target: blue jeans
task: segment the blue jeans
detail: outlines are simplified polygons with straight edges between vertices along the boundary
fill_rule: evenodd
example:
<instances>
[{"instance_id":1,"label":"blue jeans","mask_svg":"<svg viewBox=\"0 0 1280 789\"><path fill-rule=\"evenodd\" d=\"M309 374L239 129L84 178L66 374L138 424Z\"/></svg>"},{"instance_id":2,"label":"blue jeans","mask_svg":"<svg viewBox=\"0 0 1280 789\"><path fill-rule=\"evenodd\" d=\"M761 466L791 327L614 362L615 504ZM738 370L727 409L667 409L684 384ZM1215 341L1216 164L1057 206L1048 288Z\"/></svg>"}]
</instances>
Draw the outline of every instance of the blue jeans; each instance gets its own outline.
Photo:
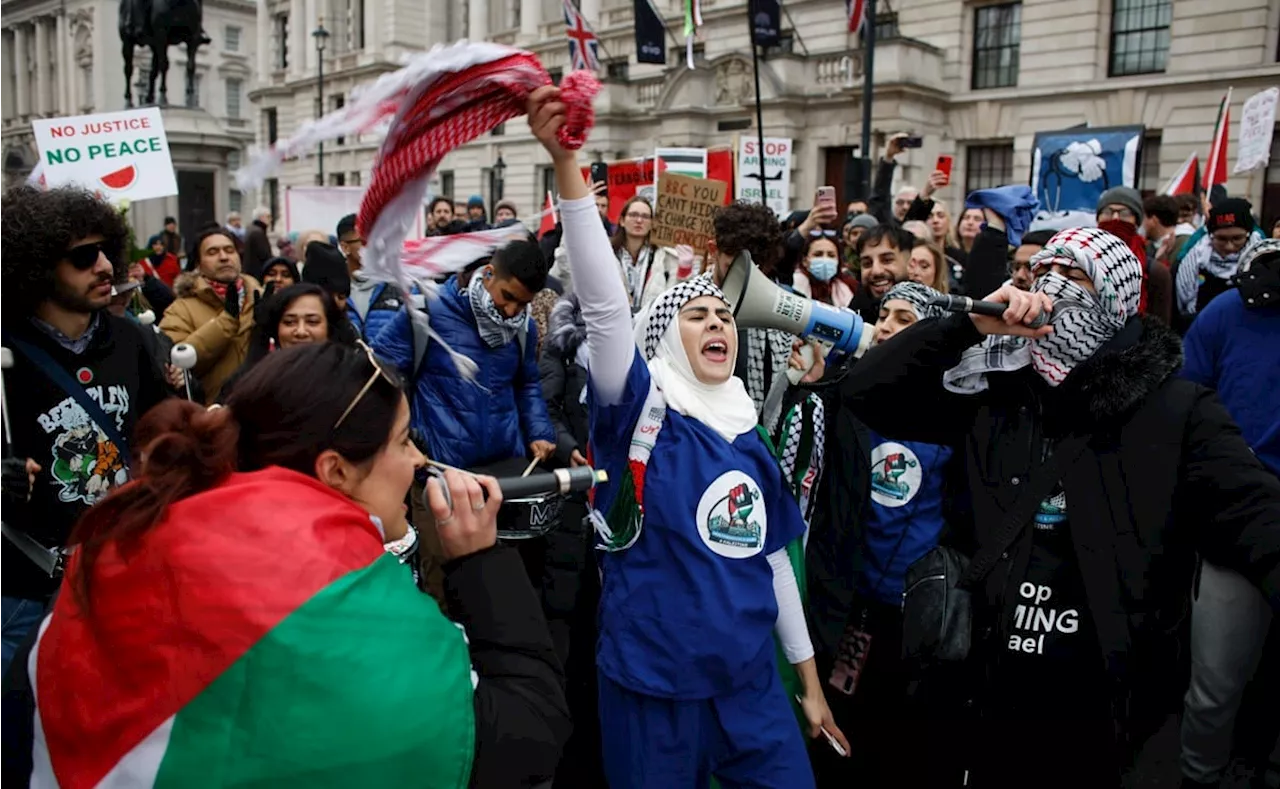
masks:
<instances>
[{"instance_id":1,"label":"blue jeans","mask_svg":"<svg viewBox=\"0 0 1280 789\"><path fill-rule=\"evenodd\" d=\"M43 602L15 597L1 597L0 602L0 619L2 619L2 650L0 650L0 676L7 674L8 668L17 650L32 629L41 621L45 608Z\"/></svg>"}]
</instances>

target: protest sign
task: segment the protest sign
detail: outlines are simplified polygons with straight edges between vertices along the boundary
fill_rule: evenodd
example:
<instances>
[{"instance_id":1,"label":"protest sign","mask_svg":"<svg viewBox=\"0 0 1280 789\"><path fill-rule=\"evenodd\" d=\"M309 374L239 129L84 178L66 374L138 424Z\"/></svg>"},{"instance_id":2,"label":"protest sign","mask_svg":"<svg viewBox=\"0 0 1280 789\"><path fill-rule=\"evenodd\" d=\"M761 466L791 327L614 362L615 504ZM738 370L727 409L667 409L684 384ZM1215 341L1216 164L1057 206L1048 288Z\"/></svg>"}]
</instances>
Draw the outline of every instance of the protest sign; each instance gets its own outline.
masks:
<instances>
[{"instance_id":1,"label":"protest sign","mask_svg":"<svg viewBox=\"0 0 1280 789\"><path fill-rule=\"evenodd\" d=\"M716 209L724 203L727 186L724 182L697 178L667 172L660 175L657 185L657 201L655 221L651 235L652 242L659 246L689 245L697 252L705 251L708 239L714 236L712 217Z\"/></svg>"},{"instance_id":2,"label":"protest sign","mask_svg":"<svg viewBox=\"0 0 1280 789\"><path fill-rule=\"evenodd\" d=\"M765 203L779 217L786 216L790 210L790 190L792 143L791 138L764 138L765 178L768 185ZM756 137L744 137L739 141L736 198L755 203L761 203L759 144Z\"/></svg>"},{"instance_id":3,"label":"protest sign","mask_svg":"<svg viewBox=\"0 0 1280 789\"><path fill-rule=\"evenodd\" d=\"M653 157L608 162L608 181L609 219L617 223L623 205L647 186L649 191L643 194L653 204L655 196L656 162ZM726 183L733 183L733 152L727 148L706 150L706 167L708 178ZM580 170L584 179L590 179L589 166L582 166ZM726 204L732 193L726 190Z\"/></svg>"},{"instance_id":4,"label":"protest sign","mask_svg":"<svg viewBox=\"0 0 1280 789\"><path fill-rule=\"evenodd\" d=\"M126 111L82 116L34 120L32 124L46 183L50 188L75 183L114 202L142 200L177 195L178 188L159 108L150 107Z\"/></svg>"},{"instance_id":5,"label":"protest sign","mask_svg":"<svg viewBox=\"0 0 1280 789\"><path fill-rule=\"evenodd\" d=\"M1262 168L1268 164L1276 117L1277 101L1280 97L1280 89L1273 87L1252 95L1243 106L1237 150L1237 163L1232 174L1239 174Z\"/></svg>"}]
</instances>

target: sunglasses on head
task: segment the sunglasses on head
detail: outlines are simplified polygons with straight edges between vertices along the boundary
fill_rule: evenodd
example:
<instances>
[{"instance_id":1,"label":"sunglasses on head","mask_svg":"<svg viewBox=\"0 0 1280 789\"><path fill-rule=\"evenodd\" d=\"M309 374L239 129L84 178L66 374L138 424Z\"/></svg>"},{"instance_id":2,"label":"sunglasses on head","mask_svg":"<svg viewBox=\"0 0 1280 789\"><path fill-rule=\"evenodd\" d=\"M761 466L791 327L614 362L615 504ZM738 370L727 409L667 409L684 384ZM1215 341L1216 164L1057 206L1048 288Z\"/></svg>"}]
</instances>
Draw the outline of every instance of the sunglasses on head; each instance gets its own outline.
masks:
<instances>
[{"instance_id":1,"label":"sunglasses on head","mask_svg":"<svg viewBox=\"0 0 1280 789\"><path fill-rule=\"evenodd\" d=\"M98 261L103 252L103 245L99 243L90 243L73 247L64 255L74 268L82 271L91 269Z\"/></svg>"},{"instance_id":2,"label":"sunglasses on head","mask_svg":"<svg viewBox=\"0 0 1280 789\"><path fill-rule=\"evenodd\" d=\"M380 375L395 387L399 386L395 379L388 375L377 360L371 347L361 340L357 340L357 346L363 350L374 369L372 375L360 390L349 405L334 424L332 430L336 431L377 381Z\"/></svg>"}]
</instances>

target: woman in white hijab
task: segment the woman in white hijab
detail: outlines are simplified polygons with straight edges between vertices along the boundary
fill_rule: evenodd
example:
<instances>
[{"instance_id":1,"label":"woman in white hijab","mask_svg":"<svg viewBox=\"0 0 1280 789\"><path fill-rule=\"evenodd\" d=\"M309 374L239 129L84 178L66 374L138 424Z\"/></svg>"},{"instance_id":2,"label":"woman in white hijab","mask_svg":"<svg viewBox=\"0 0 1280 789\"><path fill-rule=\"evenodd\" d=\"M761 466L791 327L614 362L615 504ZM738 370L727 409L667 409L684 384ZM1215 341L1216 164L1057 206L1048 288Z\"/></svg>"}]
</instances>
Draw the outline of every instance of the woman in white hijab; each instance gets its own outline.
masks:
<instances>
[{"instance_id":1,"label":"woman in white hijab","mask_svg":"<svg viewBox=\"0 0 1280 789\"><path fill-rule=\"evenodd\" d=\"M803 683L802 708L811 737L825 729L848 751L821 692L795 577L784 547L805 530L801 513L757 424L755 407L734 371L738 337L724 296L710 280L696 277L664 293L632 322L627 295L618 277L612 251L574 157L555 140L565 115L555 87L535 90L529 105L530 127L555 161L564 237L587 332L592 461L610 473L610 483L597 489L593 517L601 539L603 582L597 662L606 777L612 789L661 786L703 789L714 775L724 786L807 787L814 781L806 749L776 668L774 633Z\"/></svg>"}]
</instances>

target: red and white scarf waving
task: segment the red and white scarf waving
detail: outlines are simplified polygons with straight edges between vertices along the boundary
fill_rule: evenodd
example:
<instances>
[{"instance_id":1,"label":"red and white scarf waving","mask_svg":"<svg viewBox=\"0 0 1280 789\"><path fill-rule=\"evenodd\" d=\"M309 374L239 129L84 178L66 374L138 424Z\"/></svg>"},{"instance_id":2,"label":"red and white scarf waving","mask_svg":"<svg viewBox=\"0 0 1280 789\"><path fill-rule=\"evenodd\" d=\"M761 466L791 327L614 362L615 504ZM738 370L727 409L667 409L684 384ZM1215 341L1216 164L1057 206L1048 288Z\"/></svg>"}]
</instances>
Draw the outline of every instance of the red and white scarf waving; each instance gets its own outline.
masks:
<instances>
[{"instance_id":1,"label":"red and white scarf waving","mask_svg":"<svg viewBox=\"0 0 1280 789\"><path fill-rule=\"evenodd\" d=\"M429 287L429 278L460 269L475 259L457 255L431 259L417 242L407 251L404 243L422 208L430 180L443 157L453 149L484 134L505 121L523 114L530 92L552 81L534 54L503 45L463 42L435 47L431 51L408 59L404 67L355 92L342 109L303 125L296 134L258 157L237 175L241 189L257 188L285 158L299 156L325 141L369 131L390 121L389 131L378 152L356 222L367 242L362 255L363 273L371 279L394 282L407 290L412 280ZM591 102L600 85L591 73L576 70L562 80L562 100L567 105L566 122L559 132L560 144L571 151L581 147L594 120ZM489 252L503 241L501 233L483 238Z\"/></svg>"}]
</instances>

